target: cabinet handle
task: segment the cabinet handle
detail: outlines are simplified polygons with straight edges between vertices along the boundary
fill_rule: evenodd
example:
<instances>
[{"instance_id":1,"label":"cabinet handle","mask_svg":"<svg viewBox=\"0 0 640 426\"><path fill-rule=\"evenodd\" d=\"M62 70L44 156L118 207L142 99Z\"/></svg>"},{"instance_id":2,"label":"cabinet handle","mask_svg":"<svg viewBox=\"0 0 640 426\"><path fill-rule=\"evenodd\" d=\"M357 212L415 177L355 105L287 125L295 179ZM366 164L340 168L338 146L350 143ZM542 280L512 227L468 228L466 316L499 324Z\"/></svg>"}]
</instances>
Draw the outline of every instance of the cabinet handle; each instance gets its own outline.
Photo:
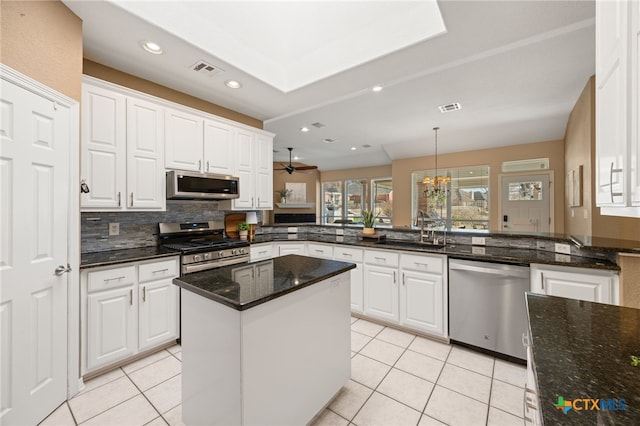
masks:
<instances>
[{"instance_id":1,"label":"cabinet handle","mask_svg":"<svg viewBox=\"0 0 640 426\"><path fill-rule=\"evenodd\" d=\"M131 289L130 292L130 304L132 307L133 303L133 289Z\"/></svg>"},{"instance_id":2,"label":"cabinet handle","mask_svg":"<svg viewBox=\"0 0 640 426\"><path fill-rule=\"evenodd\" d=\"M208 172L210 168L209 164L209 160L207 160L206 164L206 168Z\"/></svg>"},{"instance_id":3,"label":"cabinet handle","mask_svg":"<svg viewBox=\"0 0 640 426\"><path fill-rule=\"evenodd\" d=\"M544 290L544 273L542 272L540 273L541 283L541 289Z\"/></svg>"},{"instance_id":4,"label":"cabinet handle","mask_svg":"<svg viewBox=\"0 0 640 426\"><path fill-rule=\"evenodd\" d=\"M423 266L426 268L428 268L428 264L426 263L418 262L414 262L415 265L418 266L422 265Z\"/></svg>"},{"instance_id":5,"label":"cabinet handle","mask_svg":"<svg viewBox=\"0 0 640 426\"><path fill-rule=\"evenodd\" d=\"M394 271L394 284L396 284L396 271Z\"/></svg>"},{"instance_id":6,"label":"cabinet handle","mask_svg":"<svg viewBox=\"0 0 640 426\"><path fill-rule=\"evenodd\" d=\"M118 192L118 207L121 207L121 192Z\"/></svg>"},{"instance_id":7,"label":"cabinet handle","mask_svg":"<svg viewBox=\"0 0 640 426\"><path fill-rule=\"evenodd\" d=\"M200 160L198 160L198 170L201 171L202 167L201 169L201 165L202 161Z\"/></svg>"},{"instance_id":8,"label":"cabinet handle","mask_svg":"<svg viewBox=\"0 0 640 426\"><path fill-rule=\"evenodd\" d=\"M383 257L375 257L374 256L375 260L385 262L386 264L386 259Z\"/></svg>"},{"instance_id":9,"label":"cabinet handle","mask_svg":"<svg viewBox=\"0 0 640 426\"><path fill-rule=\"evenodd\" d=\"M265 250L261 251L259 251L259 254L265 254L268 252Z\"/></svg>"},{"instance_id":10,"label":"cabinet handle","mask_svg":"<svg viewBox=\"0 0 640 426\"><path fill-rule=\"evenodd\" d=\"M124 279L126 277L124 276L118 276L120 277L107 278L103 280L106 282L118 280Z\"/></svg>"},{"instance_id":11,"label":"cabinet handle","mask_svg":"<svg viewBox=\"0 0 640 426\"><path fill-rule=\"evenodd\" d=\"M153 274L157 273L164 272L168 271L168 268L165 268L163 269L152 271Z\"/></svg>"},{"instance_id":12,"label":"cabinet handle","mask_svg":"<svg viewBox=\"0 0 640 426\"><path fill-rule=\"evenodd\" d=\"M251 200L251 205L253 208L254 204L254 197L252 197Z\"/></svg>"},{"instance_id":13,"label":"cabinet handle","mask_svg":"<svg viewBox=\"0 0 640 426\"><path fill-rule=\"evenodd\" d=\"M522 343L525 348L528 348L530 345L528 333L524 332L523 334L522 332Z\"/></svg>"},{"instance_id":14,"label":"cabinet handle","mask_svg":"<svg viewBox=\"0 0 640 426\"><path fill-rule=\"evenodd\" d=\"M143 287L143 302L146 302L146 287Z\"/></svg>"},{"instance_id":15,"label":"cabinet handle","mask_svg":"<svg viewBox=\"0 0 640 426\"><path fill-rule=\"evenodd\" d=\"M406 283L405 273L403 271L402 276L402 284L405 285Z\"/></svg>"},{"instance_id":16,"label":"cabinet handle","mask_svg":"<svg viewBox=\"0 0 640 426\"><path fill-rule=\"evenodd\" d=\"M131 192L130 197L131 207L133 207L134 203L134 194L135 193Z\"/></svg>"},{"instance_id":17,"label":"cabinet handle","mask_svg":"<svg viewBox=\"0 0 640 426\"><path fill-rule=\"evenodd\" d=\"M618 192L614 193L613 190L613 174L616 173L622 173L623 169L622 168L618 168L614 169L614 162L611 162L610 169L610 184L609 182L610 190L611 202L614 203L614 201L613 197L616 196L622 196L623 194L622 192Z\"/></svg>"},{"instance_id":18,"label":"cabinet handle","mask_svg":"<svg viewBox=\"0 0 640 426\"><path fill-rule=\"evenodd\" d=\"M352 257L352 254L348 253L342 253L343 256Z\"/></svg>"}]
</instances>

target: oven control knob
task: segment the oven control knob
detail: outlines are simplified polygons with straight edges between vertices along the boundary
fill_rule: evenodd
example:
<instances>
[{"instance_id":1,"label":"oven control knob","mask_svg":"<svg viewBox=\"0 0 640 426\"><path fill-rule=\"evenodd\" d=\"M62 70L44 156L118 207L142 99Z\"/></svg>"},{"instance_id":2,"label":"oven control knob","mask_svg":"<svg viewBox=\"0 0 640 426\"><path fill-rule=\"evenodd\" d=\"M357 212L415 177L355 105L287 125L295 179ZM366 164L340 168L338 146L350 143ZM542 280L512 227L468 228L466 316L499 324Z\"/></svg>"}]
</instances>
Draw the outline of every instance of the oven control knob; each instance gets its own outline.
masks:
<instances>
[{"instance_id":1,"label":"oven control knob","mask_svg":"<svg viewBox=\"0 0 640 426\"><path fill-rule=\"evenodd\" d=\"M202 261L202 256L200 255L194 255L193 259L195 262L199 262Z\"/></svg>"},{"instance_id":2,"label":"oven control knob","mask_svg":"<svg viewBox=\"0 0 640 426\"><path fill-rule=\"evenodd\" d=\"M240 248L239 251L240 254L244 254L245 253L245 249L244 248Z\"/></svg>"},{"instance_id":3,"label":"oven control knob","mask_svg":"<svg viewBox=\"0 0 640 426\"><path fill-rule=\"evenodd\" d=\"M218 257L221 258L224 256L224 251L219 251L218 253Z\"/></svg>"},{"instance_id":4,"label":"oven control knob","mask_svg":"<svg viewBox=\"0 0 640 426\"><path fill-rule=\"evenodd\" d=\"M232 249L231 252L232 255L236 255L237 253L237 249Z\"/></svg>"},{"instance_id":5,"label":"oven control knob","mask_svg":"<svg viewBox=\"0 0 640 426\"><path fill-rule=\"evenodd\" d=\"M211 257L211 253L205 253L203 256L205 260L209 260Z\"/></svg>"}]
</instances>

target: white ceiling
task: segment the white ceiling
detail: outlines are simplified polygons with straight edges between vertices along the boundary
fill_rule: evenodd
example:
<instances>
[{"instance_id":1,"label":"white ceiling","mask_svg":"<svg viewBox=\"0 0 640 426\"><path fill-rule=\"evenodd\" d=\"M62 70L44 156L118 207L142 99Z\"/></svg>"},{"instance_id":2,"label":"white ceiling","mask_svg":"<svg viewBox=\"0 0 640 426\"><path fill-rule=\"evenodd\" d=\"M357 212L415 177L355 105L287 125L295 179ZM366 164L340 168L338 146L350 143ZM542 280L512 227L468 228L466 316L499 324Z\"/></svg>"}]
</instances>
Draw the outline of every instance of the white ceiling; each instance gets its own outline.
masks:
<instances>
[{"instance_id":1,"label":"white ceiling","mask_svg":"<svg viewBox=\"0 0 640 426\"><path fill-rule=\"evenodd\" d=\"M437 1L437 7L432 1L280 2L129 1L125 2L63 0L84 22L84 56L90 59L266 121L264 128L276 133L274 159L288 160L287 146L292 146L302 162L330 170L388 164L394 159L434 154L432 127L440 125L438 153L447 153L563 138L569 113L590 76L595 73L594 1ZM201 59L225 71L212 76L202 76L189 68ZM163 46L164 55L151 55L140 48L140 40L152 40ZM442 115L436 106L460 101L462 110ZM223 84L231 78L240 81L244 87L233 91ZM379 83L385 89L374 94L370 88ZM309 125L316 121L326 125L321 130ZM321 142L326 137L337 140L332 145ZM303 126L311 127L308 133L298 131Z\"/></svg>"}]
</instances>

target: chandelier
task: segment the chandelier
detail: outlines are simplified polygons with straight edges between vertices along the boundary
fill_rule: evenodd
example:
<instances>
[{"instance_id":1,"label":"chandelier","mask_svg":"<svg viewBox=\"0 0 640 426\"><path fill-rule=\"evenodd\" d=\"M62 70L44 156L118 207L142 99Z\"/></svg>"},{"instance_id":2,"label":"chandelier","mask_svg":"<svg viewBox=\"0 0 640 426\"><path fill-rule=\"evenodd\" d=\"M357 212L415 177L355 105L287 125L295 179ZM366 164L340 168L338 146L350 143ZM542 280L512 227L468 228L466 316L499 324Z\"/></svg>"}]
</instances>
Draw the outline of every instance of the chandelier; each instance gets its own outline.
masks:
<instances>
[{"instance_id":1,"label":"chandelier","mask_svg":"<svg viewBox=\"0 0 640 426\"><path fill-rule=\"evenodd\" d=\"M425 176L422 183L425 184L424 195L430 198L439 199L446 197L448 193L447 185L452 181L450 176L438 176L437 155L437 144L439 127L434 127L435 135L435 177Z\"/></svg>"}]
</instances>

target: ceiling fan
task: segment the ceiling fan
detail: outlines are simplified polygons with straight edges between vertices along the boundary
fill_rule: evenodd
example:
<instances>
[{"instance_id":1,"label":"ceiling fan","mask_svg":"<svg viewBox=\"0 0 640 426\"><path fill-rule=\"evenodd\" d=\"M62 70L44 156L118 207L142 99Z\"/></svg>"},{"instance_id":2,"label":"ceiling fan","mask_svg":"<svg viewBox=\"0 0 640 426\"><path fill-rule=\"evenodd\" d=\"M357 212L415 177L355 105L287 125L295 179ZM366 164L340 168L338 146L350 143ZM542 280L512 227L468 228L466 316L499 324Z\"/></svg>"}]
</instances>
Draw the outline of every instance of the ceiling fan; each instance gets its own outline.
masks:
<instances>
[{"instance_id":1,"label":"ceiling fan","mask_svg":"<svg viewBox=\"0 0 640 426\"><path fill-rule=\"evenodd\" d=\"M289 157L290 157L288 165L282 164L280 164L284 167L281 169L274 169L277 170L283 170L287 172L288 174L292 174L293 172L298 171L316 170L318 166L299 166L297 167L292 165L292 152L293 148L292 147L288 147L289 153Z\"/></svg>"}]
</instances>

